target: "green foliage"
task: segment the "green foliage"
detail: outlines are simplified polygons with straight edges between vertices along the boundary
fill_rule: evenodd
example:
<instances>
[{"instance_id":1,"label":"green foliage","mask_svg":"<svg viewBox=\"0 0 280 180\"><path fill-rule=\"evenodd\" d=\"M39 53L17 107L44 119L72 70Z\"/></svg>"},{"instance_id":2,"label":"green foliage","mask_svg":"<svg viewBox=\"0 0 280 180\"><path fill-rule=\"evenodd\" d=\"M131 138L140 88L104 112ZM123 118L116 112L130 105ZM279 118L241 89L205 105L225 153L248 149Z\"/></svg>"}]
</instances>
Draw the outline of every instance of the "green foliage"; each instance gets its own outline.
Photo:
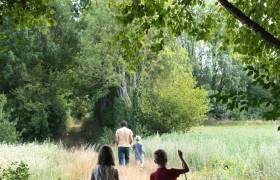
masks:
<instances>
[{"instance_id":1,"label":"green foliage","mask_svg":"<svg viewBox=\"0 0 280 180\"><path fill-rule=\"evenodd\" d=\"M11 163L11 165L4 169L1 169L0 167L0 179L3 180L28 180L30 175L28 165L21 161L20 163L16 162Z\"/></svg>"},{"instance_id":2,"label":"green foliage","mask_svg":"<svg viewBox=\"0 0 280 180\"><path fill-rule=\"evenodd\" d=\"M261 39L244 28L211 1L173 1L169 0L157 1L130 1L97 1L93 3L87 0L73 2L69 0L59 1L27 1L22 3L4 0L1 11L0 46L0 90L7 98L7 108L10 114L9 119L21 134L24 140L42 140L49 138L57 139L67 132L72 120L82 122L85 138L91 140L98 140L98 135L104 133L102 128L115 129L123 119L127 120L131 128L138 133L149 134L155 131L166 132L173 129L184 130L201 122L210 108L210 115L232 118L262 117L266 112L274 117L278 116L280 104L278 78L276 70L269 60L278 58L278 52L261 41ZM257 15L251 12L249 7L240 1L235 1L236 5L262 25L268 25L260 18L262 13L275 17L279 17L265 10L260 2L250 2L262 11ZM181 34L186 33L188 38L195 43L183 47L189 52L179 47L173 37ZM208 109L207 93L201 88L205 88L212 99ZM269 27L272 33L278 33L277 28ZM180 42L185 40L182 36L177 38ZM279 22L271 20L273 26ZM242 67L245 62L246 66L245 72ZM28 10L24 14L22 10ZM234 60L241 60L241 63Z\"/></svg>"},{"instance_id":3,"label":"green foliage","mask_svg":"<svg viewBox=\"0 0 280 180\"><path fill-rule=\"evenodd\" d=\"M110 129L111 128L104 127L100 136L98 140L98 143L101 144L114 144L115 136L115 132Z\"/></svg>"},{"instance_id":4,"label":"green foliage","mask_svg":"<svg viewBox=\"0 0 280 180\"><path fill-rule=\"evenodd\" d=\"M53 16L56 12L56 11L55 7L51 6L51 1L49 0L30 0L26 1L8 0L2 0L1 2L0 15L0 21L1 25L7 18L8 20L15 24L13 25L18 29L25 27L31 27L35 25L43 25L49 23L53 21Z\"/></svg>"},{"instance_id":5,"label":"green foliage","mask_svg":"<svg viewBox=\"0 0 280 180\"><path fill-rule=\"evenodd\" d=\"M197 125L203 121L208 108L206 98L207 94L203 90L194 88L194 83L192 79L188 79L185 75L185 77L181 79L176 79L172 81L166 81L160 84L156 84L157 87L153 89L153 92L148 95L143 94L142 105L142 110L144 115L147 119L147 125L151 130L161 132L159 133L169 132L173 130L186 130L192 126Z\"/></svg>"},{"instance_id":6,"label":"green foliage","mask_svg":"<svg viewBox=\"0 0 280 180\"><path fill-rule=\"evenodd\" d=\"M271 92L277 100L273 101L264 97L262 101L272 106L272 110L267 112L266 116L273 119L279 116L279 90L278 85L272 86L274 81L279 82L279 48L273 46L265 41L265 37L256 33L254 28L242 25L236 17L229 13L230 9L224 6L220 6L222 1L208 1L204 3L200 1L160 1L156 2L144 1L128 1L110 1L113 11L123 28L121 29L118 40L123 44L124 51L123 56L131 66L137 67L143 60L142 56L139 56L144 49L148 49L158 53L164 46L164 32L167 28L176 35L185 32L196 40L203 40L209 42L219 40L218 44L218 48L223 51L225 50L229 51L229 55L241 60L247 65L256 67L259 71L266 70L263 76L256 75L253 79L266 89L271 88ZM274 12L279 2L275 1L255 1L251 0L249 5L240 0L232 2L238 8L253 21L258 24L275 37L279 39L279 28L277 29L279 22L279 14ZM158 29L158 34L152 37L152 46L148 45L145 40L149 37L149 32L154 29ZM231 100L236 101L228 106L236 108L244 99L231 96ZM248 110L250 105L243 102L241 105L241 110ZM249 71L247 75L253 75L253 71ZM135 48L130 48L129 44L133 44Z\"/></svg>"},{"instance_id":7,"label":"green foliage","mask_svg":"<svg viewBox=\"0 0 280 180\"><path fill-rule=\"evenodd\" d=\"M210 111L208 115L216 119L234 119L238 120L245 119L257 119L265 117L266 112L270 111L270 108L265 106L262 100L271 98L271 92L255 82L253 78L247 75L246 69L237 58L236 60L228 54L231 53L227 50L222 50L220 47L220 41L213 39L211 43L199 42L194 41L194 39L184 35L179 38L180 44L187 50L193 69L193 74L197 81L197 85L206 89L211 99Z\"/></svg>"},{"instance_id":8,"label":"green foliage","mask_svg":"<svg viewBox=\"0 0 280 180\"><path fill-rule=\"evenodd\" d=\"M57 24L48 28L48 33L41 32L39 27L35 27L28 29L22 29L16 32L12 30L13 23L10 19L5 19L6 25L1 30L9 40L0 43L6 50L0 53L1 62L0 73L0 90L6 94L8 101L7 108L11 110L11 120L17 122L17 130L22 133L23 140L32 140L36 139L41 141L49 137L54 138L60 137L67 129L67 120L70 113L71 101L69 98L73 93L73 88L71 83L75 83L74 79L76 75L72 70L77 63L75 56L79 51L79 37L77 36L78 26L78 22L74 20L74 17L71 11L71 5L69 1L65 1L63 6L60 2L52 4L60 14L55 17Z\"/></svg>"},{"instance_id":9,"label":"green foliage","mask_svg":"<svg viewBox=\"0 0 280 180\"><path fill-rule=\"evenodd\" d=\"M237 102L235 102L228 107L238 107L243 111L248 111L252 106L259 105L260 109L265 103L267 108L264 113L264 117L268 119L276 119L279 115L279 100L278 85L279 73L278 69L279 53L279 49L276 48L265 42L259 35L252 31L248 30L248 27L242 26L239 22L235 20L233 16L228 14L223 8L217 7L211 5L210 7L212 10L210 14L215 17L217 22L227 22L225 23L220 23L219 28L214 28L210 31L215 35L218 35L220 41L224 48L230 51L230 55L235 59L241 60L245 65L244 71L245 70L252 81L251 83L255 86L260 86L267 91L264 95L256 94L256 96L250 96L250 99L244 99L251 90L252 85L249 85L248 91L244 91L234 92L229 98ZM274 5L278 3L272 1L266 2L262 2L250 1L251 6L248 6L240 1L236 1L234 4L239 8L254 21L258 23L271 33L277 37L278 30L273 26L279 23L276 19L280 15L273 14ZM272 96L273 100L267 95L267 94ZM254 11L258 8L258 12ZM271 20L267 17L273 18ZM220 31L222 27L223 31Z\"/></svg>"},{"instance_id":10,"label":"green foliage","mask_svg":"<svg viewBox=\"0 0 280 180\"><path fill-rule=\"evenodd\" d=\"M22 88L19 88L14 91L15 100L14 112L12 112L11 117L17 119L17 127L21 132L23 140L31 140L36 139L40 141L45 139L49 135L48 123L48 119L47 121L48 115L46 109L47 104L42 100L44 97L44 89L39 85L35 86L29 85Z\"/></svg>"},{"instance_id":11,"label":"green foliage","mask_svg":"<svg viewBox=\"0 0 280 180\"><path fill-rule=\"evenodd\" d=\"M0 120L0 142L9 143L16 143L18 141L19 135L17 131L16 132L16 127L15 123L7 121L8 120Z\"/></svg>"},{"instance_id":12,"label":"green foliage","mask_svg":"<svg viewBox=\"0 0 280 180\"><path fill-rule=\"evenodd\" d=\"M9 143L13 143L17 142L19 134L17 133L15 123L11 122L8 121L9 115L8 117L8 113L5 111L4 107L6 104L6 97L2 94L0 94L0 142Z\"/></svg>"},{"instance_id":13,"label":"green foliage","mask_svg":"<svg viewBox=\"0 0 280 180\"><path fill-rule=\"evenodd\" d=\"M208 110L208 106L207 93L202 89L195 87L195 82L189 71L185 52L182 49L174 47L164 49L159 55L158 59L147 68L150 70L149 77L150 81L146 81L141 96L141 109L146 121L146 125L150 131L163 133L172 131L173 130L185 130L202 122L203 121Z\"/></svg>"},{"instance_id":14,"label":"green foliage","mask_svg":"<svg viewBox=\"0 0 280 180\"><path fill-rule=\"evenodd\" d=\"M155 52L158 52L163 49L165 42L164 33L168 27L174 35L179 35L184 29L191 33L195 31L203 32L206 29L202 27L198 28L200 23L196 18L195 10L194 6L197 4L199 6L203 6L204 2L200 0L190 1L171 1L167 0L161 1L133 1L127 0L125 1L109 1L109 5L116 18L122 27L117 34L117 39L120 43L122 48L122 56L128 63L129 67L133 70L143 62L143 56L138 54L144 49L149 49ZM150 43L145 42L149 38ZM153 32L153 37L149 34Z\"/></svg>"},{"instance_id":15,"label":"green foliage","mask_svg":"<svg viewBox=\"0 0 280 180\"><path fill-rule=\"evenodd\" d=\"M125 113L126 109L124 109L121 102L118 98L118 88L120 84L120 70L123 66L119 53L120 49L117 43L113 43L113 37L118 27L116 23L104 1L97 1L97 4L93 3L91 7L87 9L86 13L81 16L81 23L83 27L80 33L81 41L81 51L78 57L80 65L76 70L77 74L77 79L74 91L75 101L74 99L75 107L84 109L79 111L80 115L84 119L82 128L82 132L89 142L95 143L99 140L99 136L103 134L103 128L114 129L117 125L121 115Z\"/></svg>"}]
</instances>

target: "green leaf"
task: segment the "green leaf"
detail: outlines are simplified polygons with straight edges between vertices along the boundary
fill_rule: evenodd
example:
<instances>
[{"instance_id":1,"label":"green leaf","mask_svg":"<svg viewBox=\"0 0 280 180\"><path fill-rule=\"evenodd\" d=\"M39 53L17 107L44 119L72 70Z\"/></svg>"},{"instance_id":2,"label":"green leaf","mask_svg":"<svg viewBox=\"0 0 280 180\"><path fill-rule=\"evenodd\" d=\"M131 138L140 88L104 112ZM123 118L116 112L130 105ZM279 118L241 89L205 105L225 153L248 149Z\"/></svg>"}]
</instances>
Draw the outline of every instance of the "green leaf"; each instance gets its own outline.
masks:
<instances>
[{"instance_id":1,"label":"green leaf","mask_svg":"<svg viewBox=\"0 0 280 180\"><path fill-rule=\"evenodd\" d=\"M249 76L253 75L254 71L250 70L247 74Z\"/></svg>"}]
</instances>

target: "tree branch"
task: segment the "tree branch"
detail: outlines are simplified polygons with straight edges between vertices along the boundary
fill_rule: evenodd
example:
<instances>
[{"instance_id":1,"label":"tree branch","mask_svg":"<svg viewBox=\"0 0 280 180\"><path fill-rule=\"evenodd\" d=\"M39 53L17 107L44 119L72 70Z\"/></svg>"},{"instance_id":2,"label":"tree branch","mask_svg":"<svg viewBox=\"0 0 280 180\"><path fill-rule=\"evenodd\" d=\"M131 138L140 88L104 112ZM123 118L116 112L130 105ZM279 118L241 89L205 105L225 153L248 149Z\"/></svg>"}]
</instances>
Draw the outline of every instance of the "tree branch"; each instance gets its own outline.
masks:
<instances>
[{"instance_id":1,"label":"tree branch","mask_svg":"<svg viewBox=\"0 0 280 180\"><path fill-rule=\"evenodd\" d=\"M278 39L273 35L265 29L262 27L256 22L252 20L239 9L227 0L218 0L221 5L237 19L242 23L244 24L252 30L254 31L261 36L262 39L268 43L280 49L280 40Z\"/></svg>"}]
</instances>

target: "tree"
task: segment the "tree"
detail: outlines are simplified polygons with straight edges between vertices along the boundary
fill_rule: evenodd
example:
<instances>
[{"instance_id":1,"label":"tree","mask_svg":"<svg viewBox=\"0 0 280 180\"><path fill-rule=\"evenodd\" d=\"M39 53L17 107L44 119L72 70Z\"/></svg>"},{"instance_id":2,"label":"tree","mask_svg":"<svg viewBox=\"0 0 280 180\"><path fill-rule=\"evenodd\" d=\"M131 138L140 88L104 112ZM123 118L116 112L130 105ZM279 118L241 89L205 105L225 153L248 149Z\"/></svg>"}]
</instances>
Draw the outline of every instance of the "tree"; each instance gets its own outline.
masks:
<instances>
[{"instance_id":1,"label":"tree","mask_svg":"<svg viewBox=\"0 0 280 180\"><path fill-rule=\"evenodd\" d=\"M0 6L0 24L3 25L3 22L7 20L8 19L14 23L14 26L19 28L26 27L31 27L36 24L40 24L45 22L52 21L52 16L55 12L55 8L51 6L51 1L49 0L26 0L22 1L14 0L2 0Z\"/></svg>"},{"instance_id":2,"label":"tree","mask_svg":"<svg viewBox=\"0 0 280 180\"><path fill-rule=\"evenodd\" d=\"M179 130L183 131L188 129L192 126L200 124L203 121L208 110L208 103L207 94L205 90L195 87L196 83L191 74L190 65L186 56L186 52L175 44L168 46L161 51L157 59L152 61L152 63L144 68L143 73L147 73L143 78L140 100L141 104L141 110L145 119L144 124L150 131L162 133L169 132L173 130Z\"/></svg>"},{"instance_id":3,"label":"tree","mask_svg":"<svg viewBox=\"0 0 280 180\"><path fill-rule=\"evenodd\" d=\"M269 44L274 46L279 49L280 47L280 40L272 34L269 32L263 27L249 17L245 14L239 9L227 0L218 0L221 5L237 19L242 23L246 25L249 28L259 34L261 38ZM271 13L267 13L269 11L265 10L267 14L263 14L262 16L265 17L263 16L267 15L267 17L272 14L274 9L270 9ZM258 2L255 2L251 1L254 5L255 6L260 7ZM279 22L270 19L270 22L268 23L277 23ZM273 4L272 2L274 1L270 1L269 4L271 5ZM276 3L273 5L277 5L278 2L277 1L273 2ZM268 4L265 4L265 8L267 5ZM240 1L236 3L240 3Z\"/></svg>"},{"instance_id":4,"label":"tree","mask_svg":"<svg viewBox=\"0 0 280 180\"><path fill-rule=\"evenodd\" d=\"M101 1L97 1L97 3L92 4L92 6L83 13L80 20L83 25L83 28L80 33L81 37L81 51L78 57L80 65L76 70L78 75L78 80L74 92L74 96L78 101L75 102L77 108L81 106L80 102L84 101L85 108L82 119L83 124L82 131L87 140L92 140L96 141L99 137L103 130L111 129L115 128L118 124L119 119L115 111L117 109L121 109L121 107L115 107L118 102L119 91L123 66L119 51L120 51L118 44L113 44L113 38L118 27L107 6L106 2ZM91 116L86 118L85 115Z\"/></svg>"},{"instance_id":5,"label":"tree","mask_svg":"<svg viewBox=\"0 0 280 180\"><path fill-rule=\"evenodd\" d=\"M207 90L210 97L216 97L211 99L210 111L208 115L217 119L255 119L264 118L265 111L269 111L271 108L266 108L262 100L270 98L271 94L269 91L254 83L252 77L248 76L241 63L238 59L234 59L230 56L229 51L221 49L219 40L214 38L211 43L201 42L195 42L192 38L185 35L178 38L181 45L183 47L187 50L188 54L187 55L190 59L193 69L193 74L197 82L197 87L202 87ZM244 108L248 107L248 112L244 112ZM215 96L218 92L222 96ZM241 102L237 106L236 102ZM241 110L242 112L236 113Z\"/></svg>"},{"instance_id":6,"label":"tree","mask_svg":"<svg viewBox=\"0 0 280 180\"><path fill-rule=\"evenodd\" d=\"M133 36L134 41L142 42L142 41L151 29L155 28L160 32L167 28L176 35L178 35L184 32L198 40L211 41L213 36L220 39L225 49L231 49L232 55L236 56L256 72L254 78L260 85L266 88L271 88L273 94L278 100L278 85L275 81L279 79L278 63L279 59L279 40L276 35L279 34L278 23L279 13L274 13L278 1L258 2L260 1L250 1L250 6L243 1L239 0L235 1L235 5L224 0L217 1L223 6L214 5L212 1L205 3L201 1L170 1L169 0L152 2L148 1L123 1L118 3L113 8L117 17L125 29L120 32L123 42L128 42L131 37L124 34L134 34L130 31L134 31L136 35ZM274 118L280 115L278 110L280 106L279 101L268 101L267 103L272 104L273 108L270 118ZM164 45L163 33L159 33L158 36L155 36L154 42L158 48L154 49L158 52ZM124 57L133 57L135 60L135 55L142 48L148 48L141 42L136 51L131 52L131 49L124 52ZM236 19L236 18L244 23L246 26L242 26ZM135 31L137 28L129 29L130 26L137 26L138 30ZM126 58L128 62L132 62L130 58ZM139 63L134 65L139 66Z\"/></svg>"},{"instance_id":7,"label":"tree","mask_svg":"<svg viewBox=\"0 0 280 180\"><path fill-rule=\"evenodd\" d=\"M70 97L72 93L73 88L71 84L74 76L73 69L77 63L75 56L79 51L79 38L77 33L78 29L77 22L74 18L69 1L65 1L64 7L61 3L53 4L57 10L55 15L56 25L48 28L48 33L43 33L36 27L25 29L18 31L13 31L13 24L8 17L4 22L7 25L3 27L1 32L9 39L1 44L5 50L0 53L1 64L0 71L0 90L6 94L8 102L7 106L11 111L11 120L17 123L17 130L21 133L23 140L43 140L48 137L57 138L61 136L67 129L67 122L69 118L71 103Z\"/></svg>"}]
</instances>

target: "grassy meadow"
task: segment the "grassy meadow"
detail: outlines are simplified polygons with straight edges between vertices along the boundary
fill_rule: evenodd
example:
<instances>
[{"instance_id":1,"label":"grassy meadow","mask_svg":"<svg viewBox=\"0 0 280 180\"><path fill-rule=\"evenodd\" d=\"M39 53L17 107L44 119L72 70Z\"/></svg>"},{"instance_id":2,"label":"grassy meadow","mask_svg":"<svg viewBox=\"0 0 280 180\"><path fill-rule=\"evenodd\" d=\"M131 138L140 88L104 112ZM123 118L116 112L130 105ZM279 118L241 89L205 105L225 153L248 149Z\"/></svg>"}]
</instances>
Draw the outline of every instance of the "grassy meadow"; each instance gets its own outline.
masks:
<instances>
[{"instance_id":1,"label":"grassy meadow","mask_svg":"<svg viewBox=\"0 0 280 180\"><path fill-rule=\"evenodd\" d=\"M277 132L277 126L269 124L271 125L247 125L225 126L217 126L199 127L192 129L192 131L186 134L179 133L175 133L159 136L155 136L145 139L144 142L147 155L150 158L153 151L157 148L161 148L166 149L169 155L170 164L175 166L178 165L178 160L176 152L176 149L182 149L193 171L190 175L191 179L280 179L280 132Z\"/></svg>"},{"instance_id":2,"label":"grassy meadow","mask_svg":"<svg viewBox=\"0 0 280 180\"><path fill-rule=\"evenodd\" d=\"M188 179L276 179L280 179L280 132L277 132L277 125L271 124L230 125L210 126L193 128L190 132L184 134L180 133L165 134L161 136L157 135L144 139L143 143L145 147L145 168L139 168L132 163L134 159L131 155L132 162L130 167L124 168L117 167L120 172L120 180L129 180L133 177L134 180L140 180L149 179L149 175L156 167L152 161L152 157L153 151L159 148L165 149L168 153L170 166L181 167L176 153L177 149L181 149L191 167L192 172L187 175ZM23 161L28 164L30 169L31 179L51 180L60 179L80 180L89 179L90 173L96 162L97 155L92 147L87 148L83 147L70 149L66 149L61 145L47 142L42 144L35 143L16 145L12 145L0 144L0 166L4 167L14 161ZM181 179L185 179L184 175Z\"/></svg>"}]
</instances>

